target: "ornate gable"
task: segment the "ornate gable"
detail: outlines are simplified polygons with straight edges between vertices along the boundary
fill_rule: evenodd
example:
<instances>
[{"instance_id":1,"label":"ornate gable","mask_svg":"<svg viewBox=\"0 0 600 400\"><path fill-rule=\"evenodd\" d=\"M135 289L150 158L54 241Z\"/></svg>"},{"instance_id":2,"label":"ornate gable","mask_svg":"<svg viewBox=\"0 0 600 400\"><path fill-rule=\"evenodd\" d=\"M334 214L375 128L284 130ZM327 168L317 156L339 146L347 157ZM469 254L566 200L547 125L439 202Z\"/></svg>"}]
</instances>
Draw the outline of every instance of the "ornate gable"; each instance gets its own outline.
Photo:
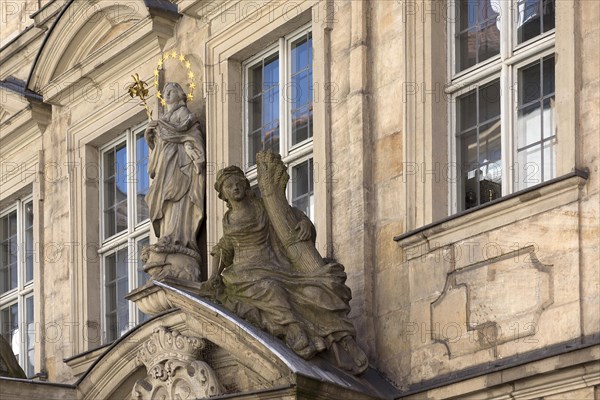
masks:
<instances>
[{"instance_id":1,"label":"ornate gable","mask_svg":"<svg viewBox=\"0 0 600 400\"><path fill-rule=\"evenodd\" d=\"M180 17L177 11L177 6L166 0L158 1L154 0L96 1L77 2L71 1L67 3L46 36L33 65L27 85L28 89L42 94L46 102L60 104L64 96L60 96L84 79L96 79L103 74L110 74L110 69L118 65L116 60L125 57L136 59L136 50L162 49L167 39L173 36L175 23Z\"/></svg>"}]
</instances>

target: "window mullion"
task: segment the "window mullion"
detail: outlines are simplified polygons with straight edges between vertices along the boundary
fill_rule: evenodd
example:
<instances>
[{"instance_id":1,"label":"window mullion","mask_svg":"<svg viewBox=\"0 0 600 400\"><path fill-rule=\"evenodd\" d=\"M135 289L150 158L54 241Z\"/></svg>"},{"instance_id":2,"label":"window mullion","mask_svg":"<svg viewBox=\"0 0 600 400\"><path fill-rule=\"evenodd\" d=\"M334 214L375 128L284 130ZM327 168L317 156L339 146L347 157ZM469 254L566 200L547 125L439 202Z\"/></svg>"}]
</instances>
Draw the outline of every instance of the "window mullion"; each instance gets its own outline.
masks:
<instances>
[{"instance_id":1,"label":"window mullion","mask_svg":"<svg viewBox=\"0 0 600 400\"><path fill-rule=\"evenodd\" d=\"M512 192L513 167L512 134L513 136L512 121L512 116L515 109L512 105L512 99L514 91L514 87L511 82L511 73L510 69L507 65L503 64L500 77L501 87L501 131L501 148L502 160L501 165L502 171L502 196L506 195Z\"/></svg>"},{"instance_id":2,"label":"window mullion","mask_svg":"<svg viewBox=\"0 0 600 400\"><path fill-rule=\"evenodd\" d=\"M280 153L283 157L287 156L290 141L289 138L290 133L289 130L290 123L289 118L288 90L291 89L288 82L289 72L288 50L287 52L288 44L284 38L280 38L278 50L280 63L279 74L279 104L280 144Z\"/></svg>"},{"instance_id":3,"label":"window mullion","mask_svg":"<svg viewBox=\"0 0 600 400\"><path fill-rule=\"evenodd\" d=\"M138 256L135 248L136 244L135 239L129 237L128 241L127 258L128 280L128 287L129 293L137 287L137 275L135 269L134 255ZM128 301L129 315L129 322L130 326L138 325L136 304L132 301Z\"/></svg>"},{"instance_id":4,"label":"window mullion","mask_svg":"<svg viewBox=\"0 0 600 400\"><path fill-rule=\"evenodd\" d=\"M20 348L19 353L19 363L23 368L26 373L26 350L25 346L26 342L25 337L26 330L25 323L26 319L25 310L25 302L24 297L21 293L21 289L19 286L18 291L17 306L18 310L17 315L17 323L19 334L19 344ZM18 230L20 225L18 217L19 216L17 213L17 228ZM19 204L20 209L21 204ZM19 276L21 275L19 272Z\"/></svg>"},{"instance_id":5,"label":"window mullion","mask_svg":"<svg viewBox=\"0 0 600 400\"><path fill-rule=\"evenodd\" d=\"M133 130L128 128L126 135L126 172L127 202L127 229L126 231L128 236L132 233L135 225L135 217L134 213L135 209L135 197L134 188L135 179L132 179L132 173L135 174L134 165L135 160L134 155L134 149Z\"/></svg>"}]
</instances>

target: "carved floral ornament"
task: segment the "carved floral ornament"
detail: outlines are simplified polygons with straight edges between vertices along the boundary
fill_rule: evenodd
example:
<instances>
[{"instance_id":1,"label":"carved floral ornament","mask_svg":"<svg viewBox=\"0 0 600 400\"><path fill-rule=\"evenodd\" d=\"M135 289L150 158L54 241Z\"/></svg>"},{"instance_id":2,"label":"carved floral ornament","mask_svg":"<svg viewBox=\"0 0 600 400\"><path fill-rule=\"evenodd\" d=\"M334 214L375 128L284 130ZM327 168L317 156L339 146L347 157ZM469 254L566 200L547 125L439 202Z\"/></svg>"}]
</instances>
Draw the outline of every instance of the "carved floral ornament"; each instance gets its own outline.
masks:
<instances>
[{"instance_id":1,"label":"carved floral ornament","mask_svg":"<svg viewBox=\"0 0 600 400\"><path fill-rule=\"evenodd\" d=\"M145 365L147 372L147 377L137 381L133 388L132 399L138 400L175 399L183 400L188 399L205 398L217 395L223 392L215 373L207 363L198 359L206 345L206 341L196 337L188 337L175 330L170 330L164 327L156 328L148 340L142 344L136 358L138 365Z\"/></svg>"}]
</instances>

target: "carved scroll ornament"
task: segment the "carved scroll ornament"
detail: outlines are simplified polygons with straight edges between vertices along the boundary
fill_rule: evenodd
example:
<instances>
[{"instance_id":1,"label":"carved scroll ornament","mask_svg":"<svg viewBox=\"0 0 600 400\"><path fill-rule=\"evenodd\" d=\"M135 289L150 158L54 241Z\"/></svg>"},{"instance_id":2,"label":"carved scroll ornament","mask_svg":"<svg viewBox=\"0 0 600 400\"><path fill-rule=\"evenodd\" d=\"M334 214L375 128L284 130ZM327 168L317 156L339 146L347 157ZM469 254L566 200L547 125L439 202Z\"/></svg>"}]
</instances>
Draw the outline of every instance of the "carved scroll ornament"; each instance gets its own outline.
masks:
<instances>
[{"instance_id":1,"label":"carved scroll ornament","mask_svg":"<svg viewBox=\"0 0 600 400\"><path fill-rule=\"evenodd\" d=\"M148 374L146 378L137 381L133 388L132 395L133 400L160 400L176 399L180 400L206 398L217 395L223 392L215 373L207 363L198 359L207 343L202 339L183 335L177 331L162 327L154 330L152 337L143 344L137 355L137 363L145 366Z\"/></svg>"}]
</instances>

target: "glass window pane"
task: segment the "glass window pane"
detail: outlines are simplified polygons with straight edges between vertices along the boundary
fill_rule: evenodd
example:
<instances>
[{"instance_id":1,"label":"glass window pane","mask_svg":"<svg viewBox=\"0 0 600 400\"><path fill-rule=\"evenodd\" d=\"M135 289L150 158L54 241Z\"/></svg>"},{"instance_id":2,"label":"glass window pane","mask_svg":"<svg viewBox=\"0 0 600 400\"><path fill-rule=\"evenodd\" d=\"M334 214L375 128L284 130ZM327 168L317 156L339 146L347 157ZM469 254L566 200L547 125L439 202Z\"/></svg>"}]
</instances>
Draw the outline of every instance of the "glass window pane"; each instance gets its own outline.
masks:
<instances>
[{"instance_id":1,"label":"glass window pane","mask_svg":"<svg viewBox=\"0 0 600 400\"><path fill-rule=\"evenodd\" d=\"M474 90L462 96L457 99L458 114L457 123L457 128L458 133L463 132L477 125L477 95L476 90Z\"/></svg>"},{"instance_id":2,"label":"glass window pane","mask_svg":"<svg viewBox=\"0 0 600 400\"><path fill-rule=\"evenodd\" d=\"M34 307L33 296L29 296L31 297L26 298L25 306L26 310L26 325L27 329L26 338L26 347L27 351L26 364L24 369L27 376L32 376L35 374L34 367L34 348L35 340L34 317Z\"/></svg>"},{"instance_id":3,"label":"glass window pane","mask_svg":"<svg viewBox=\"0 0 600 400\"><path fill-rule=\"evenodd\" d=\"M115 208L111 208L109 209L104 211L104 238L108 238L116 233L115 212Z\"/></svg>"},{"instance_id":4,"label":"glass window pane","mask_svg":"<svg viewBox=\"0 0 600 400\"><path fill-rule=\"evenodd\" d=\"M116 278L119 279L126 278L128 274L128 253L126 248L125 248L118 251L116 255Z\"/></svg>"},{"instance_id":5,"label":"glass window pane","mask_svg":"<svg viewBox=\"0 0 600 400\"><path fill-rule=\"evenodd\" d=\"M479 143L480 143L479 160L480 177L479 190L482 204L500 197L502 193L501 184L502 178L501 155L501 140L500 119L484 125L480 128Z\"/></svg>"},{"instance_id":6,"label":"glass window pane","mask_svg":"<svg viewBox=\"0 0 600 400\"><path fill-rule=\"evenodd\" d=\"M279 86L279 59L278 54L274 54L264 59L263 74L263 91L266 91L270 89L275 88Z\"/></svg>"},{"instance_id":7,"label":"glass window pane","mask_svg":"<svg viewBox=\"0 0 600 400\"><path fill-rule=\"evenodd\" d=\"M498 27L496 17L495 17L482 23L480 27L478 42L478 57L477 61L478 63L488 59L500 53L500 31Z\"/></svg>"},{"instance_id":8,"label":"glass window pane","mask_svg":"<svg viewBox=\"0 0 600 400\"><path fill-rule=\"evenodd\" d=\"M33 280L34 261L34 253L33 230L33 202L31 201L24 204L25 222L25 246L24 253L26 265L25 278L26 282L29 282Z\"/></svg>"},{"instance_id":9,"label":"glass window pane","mask_svg":"<svg viewBox=\"0 0 600 400\"><path fill-rule=\"evenodd\" d=\"M554 55L545 58L542 60L543 64L543 96L553 95L555 91L555 68Z\"/></svg>"},{"instance_id":10,"label":"glass window pane","mask_svg":"<svg viewBox=\"0 0 600 400\"><path fill-rule=\"evenodd\" d=\"M292 191L292 205L305 213L312 220L314 220L314 212L313 208L314 199L313 164L313 160L310 159L292 168L292 175L291 179Z\"/></svg>"},{"instance_id":11,"label":"glass window pane","mask_svg":"<svg viewBox=\"0 0 600 400\"><path fill-rule=\"evenodd\" d=\"M262 129L257 131L253 132L249 135L248 146L248 166L256 165L256 153L262 149Z\"/></svg>"},{"instance_id":12,"label":"glass window pane","mask_svg":"<svg viewBox=\"0 0 600 400\"><path fill-rule=\"evenodd\" d=\"M17 269L18 265L17 260L18 247L17 238L17 212L13 211L0 219L0 294L2 294L16 288L18 283L18 278Z\"/></svg>"},{"instance_id":13,"label":"glass window pane","mask_svg":"<svg viewBox=\"0 0 600 400\"><path fill-rule=\"evenodd\" d=\"M518 127L517 144L519 149L537 142L541 141L541 109L537 103L519 110L517 118Z\"/></svg>"},{"instance_id":14,"label":"glass window pane","mask_svg":"<svg viewBox=\"0 0 600 400\"><path fill-rule=\"evenodd\" d=\"M309 130L309 123L311 118L311 114L309 112L308 106L307 106L292 112L292 145L300 143L310 137Z\"/></svg>"},{"instance_id":15,"label":"glass window pane","mask_svg":"<svg viewBox=\"0 0 600 400\"><path fill-rule=\"evenodd\" d=\"M269 149L279 154L279 106L280 102L279 75L279 54L275 53L266 57L259 63L248 70L248 89L249 97L246 103L246 109L248 121L247 132L247 153L248 167L255 164L255 156L258 151Z\"/></svg>"},{"instance_id":16,"label":"glass window pane","mask_svg":"<svg viewBox=\"0 0 600 400\"><path fill-rule=\"evenodd\" d=\"M517 185L518 190L523 189L542 183L541 164L541 145L537 145L528 148L517 153L518 164Z\"/></svg>"},{"instance_id":17,"label":"glass window pane","mask_svg":"<svg viewBox=\"0 0 600 400\"><path fill-rule=\"evenodd\" d=\"M104 239L110 237L127 229L127 217L128 213L127 206L127 148L124 142L105 152L103 158L104 182L103 199L102 203L104 208Z\"/></svg>"},{"instance_id":18,"label":"glass window pane","mask_svg":"<svg viewBox=\"0 0 600 400\"><path fill-rule=\"evenodd\" d=\"M477 23L478 5L478 0L461 0L458 11L459 13L459 22L458 26L461 32L470 28L475 28Z\"/></svg>"},{"instance_id":19,"label":"glass window pane","mask_svg":"<svg viewBox=\"0 0 600 400\"><path fill-rule=\"evenodd\" d=\"M542 120L542 131L543 139L547 139L555 135L555 129L556 131L554 116L554 98L548 98L543 101Z\"/></svg>"},{"instance_id":20,"label":"glass window pane","mask_svg":"<svg viewBox=\"0 0 600 400\"><path fill-rule=\"evenodd\" d=\"M461 173L461 180L463 188L462 192L463 194L461 201L463 201L464 209L468 209L479 204L478 199L478 189L477 185L479 170L478 168L477 133L475 128L460 136L459 156Z\"/></svg>"},{"instance_id":21,"label":"glass window pane","mask_svg":"<svg viewBox=\"0 0 600 400\"><path fill-rule=\"evenodd\" d=\"M262 126L269 125L276 121L278 121L279 117L279 91L277 87L264 93L262 97L263 104L262 105L262 120L261 122Z\"/></svg>"},{"instance_id":22,"label":"glass window pane","mask_svg":"<svg viewBox=\"0 0 600 400\"><path fill-rule=\"evenodd\" d=\"M457 61L456 68L457 72L461 71L470 67L476 64L477 33L473 30L471 30L458 34L456 43L457 53L456 59Z\"/></svg>"},{"instance_id":23,"label":"glass window pane","mask_svg":"<svg viewBox=\"0 0 600 400\"><path fill-rule=\"evenodd\" d=\"M117 283L117 314L118 332L120 336L129 330L129 317L128 300L124 298L128 292L128 281L127 276L123 278L118 280Z\"/></svg>"},{"instance_id":24,"label":"glass window pane","mask_svg":"<svg viewBox=\"0 0 600 400\"><path fill-rule=\"evenodd\" d=\"M312 35L310 33L304 37L293 42L291 46L291 71L293 75L299 71L304 69L308 67L311 63L309 49L312 45L312 40L308 40Z\"/></svg>"},{"instance_id":25,"label":"glass window pane","mask_svg":"<svg viewBox=\"0 0 600 400\"><path fill-rule=\"evenodd\" d=\"M517 11L518 15L517 24L517 35L519 44L539 35L541 32L541 25L540 2L539 0L521 0L517 2Z\"/></svg>"},{"instance_id":26,"label":"glass window pane","mask_svg":"<svg viewBox=\"0 0 600 400\"><path fill-rule=\"evenodd\" d=\"M311 102L310 96L309 75L309 71L303 71L298 74L292 77L288 99L291 100L291 106L293 110L306 105Z\"/></svg>"},{"instance_id":27,"label":"glass window pane","mask_svg":"<svg viewBox=\"0 0 600 400\"><path fill-rule=\"evenodd\" d=\"M499 80L495 80L490 83L480 87L458 98L457 103L458 110L457 131L459 152L458 156L461 181L461 188L459 202L460 209L468 209L495 199L501 197L502 165L501 140L500 101L500 89Z\"/></svg>"},{"instance_id":28,"label":"glass window pane","mask_svg":"<svg viewBox=\"0 0 600 400\"><path fill-rule=\"evenodd\" d=\"M500 3L496 0L461 0L458 9L458 22L456 26L456 68L457 72L461 71L483 61L495 56L499 54L500 48Z\"/></svg>"},{"instance_id":29,"label":"glass window pane","mask_svg":"<svg viewBox=\"0 0 600 400\"><path fill-rule=\"evenodd\" d=\"M521 0L517 2L517 32L518 44L522 43L554 28L555 26L555 0Z\"/></svg>"},{"instance_id":30,"label":"glass window pane","mask_svg":"<svg viewBox=\"0 0 600 400\"><path fill-rule=\"evenodd\" d=\"M556 162L555 157L555 147L556 141L554 139L544 142L543 151L543 166L542 176L544 181L550 180L555 177Z\"/></svg>"},{"instance_id":31,"label":"glass window pane","mask_svg":"<svg viewBox=\"0 0 600 400\"><path fill-rule=\"evenodd\" d=\"M519 79L518 83L519 89L519 105L522 106L538 99L539 101L541 88L540 83L540 63L538 61L524 68L519 71Z\"/></svg>"},{"instance_id":32,"label":"glass window pane","mask_svg":"<svg viewBox=\"0 0 600 400\"><path fill-rule=\"evenodd\" d=\"M139 223L149 218L149 213L147 204L144 198L148 191L149 186L148 165L148 147L143 135L143 133L138 133L136 137L136 179L137 183L136 188L137 192L136 195L136 208L137 216L136 221Z\"/></svg>"},{"instance_id":33,"label":"glass window pane","mask_svg":"<svg viewBox=\"0 0 600 400\"><path fill-rule=\"evenodd\" d=\"M270 150L275 153L279 154L279 125L278 121L277 121L269 125L263 127L262 134L262 142L263 144L261 150Z\"/></svg>"},{"instance_id":34,"label":"glass window pane","mask_svg":"<svg viewBox=\"0 0 600 400\"><path fill-rule=\"evenodd\" d=\"M556 130L554 118L554 92L555 88L554 59L553 55L529 65L519 71L519 108L517 118L517 130L518 162L526 164L517 166L522 175L518 178L517 187L521 189L535 185L554 177L555 167L553 139L556 134Z\"/></svg>"},{"instance_id":35,"label":"glass window pane","mask_svg":"<svg viewBox=\"0 0 600 400\"><path fill-rule=\"evenodd\" d=\"M482 123L491 119L497 119L500 115L500 85L499 81L495 81L479 89L479 123Z\"/></svg>"},{"instance_id":36,"label":"glass window pane","mask_svg":"<svg viewBox=\"0 0 600 400\"><path fill-rule=\"evenodd\" d=\"M248 120L249 127L252 132L262 127L262 106L263 102L262 95L258 95L258 96L252 99L248 103L248 114L249 122Z\"/></svg>"},{"instance_id":37,"label":"glass window pane","mask_svg":"<svg viewBox=\"0 0 600 400\"><path fill-rule=\"evenodd\" d=\"M555 0L542 0L542 32L546 32L552 29L554 29L555 25Z\"/></svg>"},{"instance_id":38,"label":"glass window pane","mask_svg":"<svg viewBox=\"0 0 600 400\"><path fill-rule=\"evenodd\" d=\"M115 175L115 164L114 149L109 149L111 150L107 150L104 154L103 160L103 164L104 178L106 179Z\"/></svg>"},{"instance_id":39,"label":"glass window pane","mask_svg":"<svg viewBox=\"0 0 600 400\"><path fill-rule=\"evenodd\" d=\"M258 95L262 92L262 62L254 67L250 68L248 74L248 98L252 98Z\"/></svg>"},{"instance_id":40,"label":"glass window pane","mask_svg":"<svg viewBox=\"0 0 600 400\"><path fill-rule=\"evenodd\" d=\"M114 209L116 214L116 233L122 232L127 230L127 216L128 212L127 207L127 199L124 200L117 204Z\"/></svg>"}]
</instances>

